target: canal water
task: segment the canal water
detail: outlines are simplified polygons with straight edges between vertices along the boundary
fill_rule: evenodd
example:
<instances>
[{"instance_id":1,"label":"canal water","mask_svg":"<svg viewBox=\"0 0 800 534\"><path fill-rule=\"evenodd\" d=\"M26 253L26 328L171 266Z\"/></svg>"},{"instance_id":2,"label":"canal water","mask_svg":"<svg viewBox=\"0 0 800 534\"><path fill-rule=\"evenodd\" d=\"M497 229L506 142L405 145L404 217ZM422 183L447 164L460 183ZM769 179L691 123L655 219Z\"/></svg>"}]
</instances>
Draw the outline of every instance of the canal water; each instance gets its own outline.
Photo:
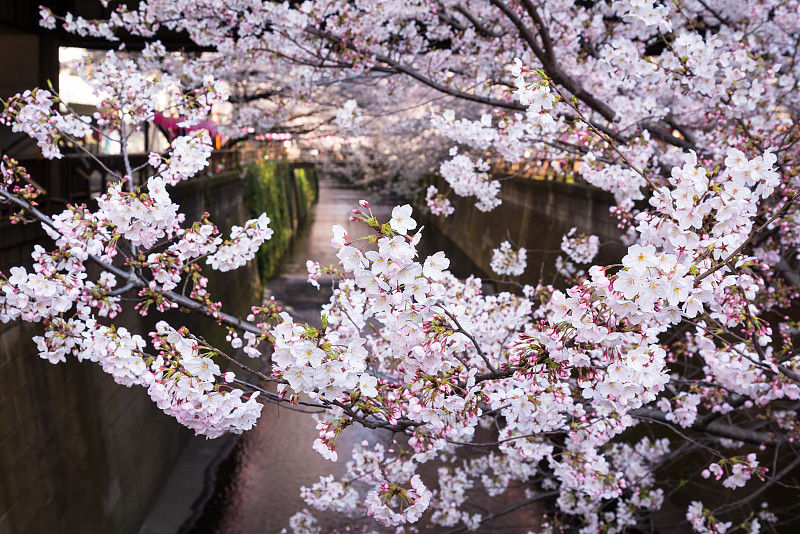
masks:
<instances>
[{"instance_id":1,"label":"canal water","mask_svg":"<svg viewBox=\"0 0 800 534\"><path fill-rule=\"evenodd\" d=\"M361 441L386 441L389 436L355 426L347 429L336 439L340 462L333 463L324 459L311 448L318 434L312 416L266 402L256 428L237 438L220 438L209 443L201 438L193 439L157 505L140 534L163 534L174 532L181 534L275 534L288 527L290 516L307 506L300 497L300 486L310 486L323 475L342 476L352 445ZM264 298L274 297L297 321L319 326L319 306L330 298L330 287L317 290L307 283L306 259L313 259L323 265L338 263L335 249L330 245L332 225L341 224L353 235L367 235L368 228L362 223L348 221L350 212L362 198L368 200L375 215L382 221L388 221L398 200L380 192L370 192L323 177L320 182L319 198L306 229L295 243L292 253L283 266L283 273L267 283ZM480 271L457 249L442 242L443 238L424 231L419 250L422 258L438 250L445 250L451 261L450 271L461 277ZM312 510L324 532L329 532L342 524L342 517ZM201 493L189 506L189 496ZM185 517L182 523L175 524L174 517Z\"/></svg>"}]
</instances>

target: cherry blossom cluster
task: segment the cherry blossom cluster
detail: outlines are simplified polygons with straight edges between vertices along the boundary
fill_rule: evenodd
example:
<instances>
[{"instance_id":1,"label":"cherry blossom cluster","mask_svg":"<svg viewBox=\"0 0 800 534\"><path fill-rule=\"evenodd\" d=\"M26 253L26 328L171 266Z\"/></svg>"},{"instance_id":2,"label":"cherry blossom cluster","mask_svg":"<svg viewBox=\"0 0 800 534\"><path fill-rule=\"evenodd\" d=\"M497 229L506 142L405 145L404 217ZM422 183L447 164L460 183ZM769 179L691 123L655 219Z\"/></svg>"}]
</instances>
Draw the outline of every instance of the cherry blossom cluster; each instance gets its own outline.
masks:
<instances>
[{"instance_id":1,"label":"cherry blossom cluster","mask_svg":"<svg viewBox=\"0 0 800 534\"><path fill-rule=\"evenodd\" d=\"M545 79L541 79L537 82L526 82L524 74L526 71L522 61L518 58L514 58L514 64L511 70L511 75L515 78L514 82L516 87L514 94L515 96L523 106L527 106L526 110L527 118L530 123L540 127L544 127L548 126L554 122L553 116L549 113L557 99L555 95L550 91L549 83Z\"/></svg>"},{"instance_id":2,"label":"cherry blossom cluster","mask_svg":"<svg viewBox=\"0 0 800 534\"><path fill-rule=\"evenodd\" d=\"M431 125L439 130L440 134L445 136L458 143L468 145L477 149L485 150L497 141L498 134L496 129L492 128L492 114L482 114L480 121L471 121L464 118L456 120L454 111L450 109L446 109L442 114L431 112Z\"/></svg>"},{"instance_id":3,"label":"cherry blossom cluster","mask_svg":"<svg viewBox=\"0 0 800 534\"><path fill-rule=\"evenodd\" d=\"M56 246L63 250L71 257L81 261L86 261L90 255L105 255L105 247L110 237L111 232L99 214L91 212L84 206L69 206L66 210L52 216L52 226L44 225L44 229L55 242Z\"/></svg>"},{"instance_id":4,"label":"cherry blossom cluster","mask_svg":"<svg viewBox=\"0 0 800 534\"><path fill-rule=\"evenodd\" d=\"M713 474L716 480L720 480L725 473L729 476L722 482L723 486L730 489L734 489L745 486L748 480L755 474L763 480L763 473L768 470L760 466L755 453L751 453L745 458L736 457L728 459L724 459L718 462L710 464L708 468L702 472L702 476L707 479ZM730 469L729 473L725 472Z\"/></svg>"},{"instance_id":5,"label":"cherry blossom cluster","mask_svg":"<svg viewBox=\"0 0 800 534\"><path fill-rule=\"evenodd\" d=\"M351 515L363 513L373 517L385 526L395 526L417 522L423 513L429 508L433 494L424 484L418 474L412 474L414 462L389 461L386 448L380 444L370 445L366 440L354 447L351 460L347 466L349 474L343 482L335 481L333 476L323 476L310 488L303 487L300 492L306 503L321 511L330 510ZM363 499L353 486L355 480L373 487ZM315 521L307 511L293 516L298 519L305 516ZM302 530L292 526L294 532L302 532Z\"/></svg>"},{"instance_id":6,"label":"cherry blossom cluster","mask_svg":"<svg viewBox=\"0 0 800 534\"><path fill-rule=\"evenodd\" d=\"M379 490L373 491L368 494L366 499L367 513L385 525L392 526L417 522L428 507L431 499L431 492L424 486L418 473L410 479L410 488L405 488L392 484L382 484ZM391 505L393 500L400 501L401 512L395 511Z\"/></svg>"},{"instance_id":7,"label":"cherry blossom cluster","mask_svg":"<svg viewBox=\"0 0 800 534\"><path fill-rule=\"evenodd\" d=\"M684 428L690 428L695 422L698 415L698 407L702 398L701 394L689 393L683 391L673 398L661 397L657 404L660 410L665 413L665 420L673 422Z\"/></svg>"},{"instance_id":8,"label":"cherry blossom cluster","mask_svg":"<svg viewBox=\"0 0 800 534\"><path fill-rule=\"evenodd\" d=\"M40 26L46 29L55 29L56 23L56 19L50 9L44 6L39 6L40 22Z\"/></svg>"},{"instance_id":9,"label":"cherry blossom cluster","mask_svg":"<svg viewBox=\"0 0 800 534\"><path fill-rule=\"evenodd\" d=\"M58 107L60 100L49 91L41 89L37 89L32 91L28 90L11 98L5 104L0 117L0 123L11 126L13 132L22 132L36 140L43 156L48 159L64 157L58 145L59 140L65 135L80 139L91 133L90 118L85 116L79 116L70 112L62 113Z\"/></svg>"},{"instance_id":10,"label":"cherry blossom cluster","mask_svg":"<svg viewBox=\"0 0 800 534\"><path fill-rule=\"evenodd\" d=\"M34 261L32 273L24 267L12 267L8 279L4 275L0 281L0 287L3 293L0 297L0 307L2 322L18 319L33 322L51 318L69 310L81 296L86 277L84 266L80 260L67 258L62 254L49 254L38 244L31 255Z\"/></svg>"},{"instance_id":11,"label":"cherry blossom cluster","mask_svg":"<svg viewBox=\"0 0 800 534\"><path fill-rule=\"evenodd\" d=\"M212 143L208 130L200 130L192 134L178 137L172 141L169 157L163 158L157 154L151 153L149 160L150 164L155 167L164 181L170 185L174 185L195 175L208 165L212 147Z\"/></svg>"},{"instance_id":12,"label":"cherry blossom cluster","mask_svg":"<svg viewBox=\"0 0 800 534\"><path fill-rule=\"evenodd\" d=\"M139 68L134 60L110 50L101 61L88 68L80 64L77 70L84 82L92 88L95 95L101 98L101 111L96 113L95 117L99 125L118 131L138 125L153 118L154 112L158 107L160 93L163 93L172 82L169 76L154 80L149 79Z\"/></svg>"},{"instance_id":13,"label":"cherry blossom cluster","mask_svg":"<svg viewBox=\"0 0 800 534\"><path fill-rule=\"evenodd\" d=\"M439 168L440 174L450 186L455 194L465 197L473 196L477 198L476 208L485 212L491 211L502 203L498 196L500 189L500 183L496 180L491 180L487 172L489 168L489 164L482 159L473 162L468 156L451 151L452 159L442 163Z\"/></svg>"},{"instance_id":14,"label":"cherry blossom cluster","mask_svg":"<svg viewBox=\"0 0 800 534\"><path fill-rule=\"evenodd\" d=\"M493 249L492 259L490 266L493 272L501 276L521 276L524 272L527 266L527 252L525 248L521 247L515 250L509 241L503 241L498 249Z\"/></svg>"},{"instance_id":15,"label":"cherry blossom cluster","mask_svg":"<svg viewBox=\"0 0 800 534\"><path fill-rule=\"evenodd\" d=\"M200 434L215 437L227 432L239 433L252 427L261 410L261 405L256 401L257 391L245 400L243 390L217 384L214 377L223 375L210 357L199 354L197 342L185 337L162 321L153 335L160 353L156 358L145 353L145 341L140 335L131 333L125 328L110 327L97 323L95 315L113 317L119 309L118 298L108 296L116 281L111 273L103 273L97 285L86 281L84 288L77 286L68 291L59 281L60 275L53 273L44 279L35 273L30 275L20 268L13 268L12 277L1 285L5 295L0 301L5 322L19 312L22 297L30 301L31 311L21 311L22 315L36 321L33 310L41 317L53 316L45 324L45 335L33 337L40 355L52 363L64 362L70 354L78 359L96 362L119 383L126 386L139 385L147 388L152 399L160 408ZM38 267L53 266L52 257L41 251L34 254ZM62 314L71 308L76 300L77 311L72 317L64 318ZM29 286L37 292L30 294L22 291ZM231 374L225 380L233 380Z\"/></svg>"},{"instance_id":16,"label":"cherry blossom cluster","mask_svg":"<svg viewBox=\"0 0 800 534\"><path fill-rule=\"evenodd\" d=\"M561 250L568 255L571 260L577 263L587 264L593 261L599 250L600 243L598 237L594 235L587 236L581 233L577 233L577 228L573 227L567 234L562 237Z\"/></svg>"},{"instance_id":17,"label":"cherry blossom cluster","mask_svg":"<svg viewBox=\"0 0 800 534\"><path fill-rule=\"evenodd\" d=\"M337 112L335 117L335 121L338 126L345 131L353 135L362 135L364 131L362 111L358 106L357 100L349 99L344 104Z\"/></svg>"},{"instance_id":18,"label":"cherry blossom cluster","mask_svg":"<svg viewBox=\"0 0 800 534\"><path fill-rule=\"evenodd\" d=\"M319 263L312 260L307 260L306 264L308 275L307 281L312 285L318 289L321 289L318 281L320 276L322 275L322 269Z\"/></svg>"},{"instance_id":19,"label":"cherry blossom cluster","mask_svg":"<svg viewBox=\"0 0 800 534\"><path fill-rule=\"evenodd\" d=\"M627 211L633 209L635 202L645 198L641 189L646 185L645 179L638 173L627 165L621 164L607 164L597 165L597 156L592 152L587 152L584 156L579 172L583 179L588 183L612 193L619 208ZM651 154L646 150L638 150L631 155L636 158L631 162L635 165L650 161Z\"/></svg>"},{"instance_id":20,"label":"cherry blossom cluster","mask_svg":"<svg viewBox=\"0 0 800 534\"><path fill-rule=\"evenodd\" d=\"M184 92L175 92L174 97L176 104L176 109L181 121L178 126L185 127L190 127L207 118L213 108L228 100L230 94L228 86L225 81L217 79L212 74L204 74L196 89Z\"/></svg>"},{"instance_id":21,"label":"cherry blossom cluster","mask_svg":"<svg viewBox=\"0 0 800 534\"><path fill-rule=\"evenodd\" d=\"M454 110L448 109L441 113L431 112L430 124L442 135L456 142L476 150L485 150L493 147L506 162L511 163L519 161L523 156L526 149L537 135L541 134L541 128L537 128L526 122L521 114L517 113L507 116L503 116L498 122L496 127L492 127L492 114L483 114L478 122L463 118L456 120ZM461 191L455 193L461 195Z\"/></svg>"},{"instance_id":22,"label":"cherry blossom cluster","mask_svg":"<svg viewBox=\"0 0 800 534\"><path fill-rule=\"evenodd\" d=\"M162 321L156 325L157 330L152 334L155 347L161 351L150 365L153 375L147 392L159 408L176 418L180 423L209 438L214 438L227 433L240 433L253 427L261 412L262 406L258 401L258 390L246 397L243 390L216 381L224 374L209 355L200 354L198 343ZM231 382L234 376L226 373L224 382Z\"/></svg>"},{"instance_id":23,"label":"cherry blossom cluster","mask_svg":"<svg viewBox=\"0 0 800 534\"><path fill-rule=\"evenodd\" d=\"M719 521L712 515L710 510L704 507L702 501L693 501L687 511L686 518L690 523L695 532L702 534L725 534L731 527L733 522L725 522Z\"/></svg>"},{"instance_id":24,"label":"cherry blossom cluster","mask_svg":"<svg viewBox=\"0 0 800 534\"><path fill-rule=\"evenodd\" d=\"M132 193L122 192L122 182L113 183L106 193L98 199L98 216L117 234L129 241L133 246L149 248L165 237L171 237L176 234L185 218L178 210L179 206L171 201L165 187L165 182L162 178L155 176L147 179L147 194L140 190Z\"/></svg>"},{"instance_id":25,"label":"cherry blossom cluster","mask_svg":"<svg viewBox=\"0 0 800 534\"><path fill-rule=\"evenodd\" d=\"M671 11L668 6L658 5L652 0L617 0L611 5L623 19L630 18L643 22L647 26L657 26L660 32L669 32L673 29L670 20Z\"/></svg>"},{"instance_id":26,"label":"cherry blossom cluster","mask_svg":"<svg viewBox=\"0 0 800 534\"><path fill-rule=\"evenodd\" d=\"M446 217L454 213L454 208L449 200L445 196L441 194L436 186L430 185L426 191L426 204L433 215Z\"/></svg>"},{"instance_id":27,"label":"cherry blossom cluster","mask_svg":"<svg viewBox=\"0 0 800 534\"><path fill-rule=\"evenodd\" d=\"M114 33L114 26L111 22L97 21L91 21L79 16L74 16L68 12L63 18L63 22L62 27L68 32L77 34L81 36L89 36L104 39L110 41L117 41L118 39ZM55 18L50 10L46 7L40 6L41 23L43 27L52 29L55 24ZM107 0L101 0L104 4Z\"/></svg>"},{"instance_id":28,"label":"cherry blossom cluster","mask_svg":"<svg viewBox=\"0 0 800 534\"><path fill-rule=\"evenodd\" d=\"M305 507L303 510L293 515L290 519L289 524L293 533L302 534L318 534L322 531L317 525L317 521ZM286 529L282 529L282 533L286 532Z\"/></svg>"},{"instance_id":29,"label":"cherry blossom cluster","mask_svg":"<svg viewBox=\"0 0 800 534\"><path fill-rule=\"evenodd\" d=\"M243 227L234 225L231 229L230 240L223 242L214 253L208 256L207 262L213 269L225 272L242 266L254 258L256 253L261 245L275 233L269 226L270 220L264 212L256 219L252 219L246 222Z\"/></svg>"}]
</instances>

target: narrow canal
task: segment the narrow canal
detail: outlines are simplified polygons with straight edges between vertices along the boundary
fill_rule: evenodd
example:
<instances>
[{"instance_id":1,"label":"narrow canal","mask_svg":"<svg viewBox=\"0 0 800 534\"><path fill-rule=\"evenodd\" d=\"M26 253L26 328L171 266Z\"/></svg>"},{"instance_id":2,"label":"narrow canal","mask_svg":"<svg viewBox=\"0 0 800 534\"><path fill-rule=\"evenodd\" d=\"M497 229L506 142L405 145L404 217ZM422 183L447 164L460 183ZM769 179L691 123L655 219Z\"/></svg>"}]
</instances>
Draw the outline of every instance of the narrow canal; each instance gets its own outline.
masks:
<instances>
[{"instance_id":1,"label":"narrow canal","mask_svg":"<svg viewBox=\"0 0 800 534\"><path fill-rule=\"evenodd\" d=\"M372 441L378 438L376 433L356 426L347 429L337 440L340 461L335 464L324 459L311 448L317 434L314 417L267 402L256 428L238 438L222 438L208 442L202 438L193 438L165 489L160 500L140 534L166 534L172 532L183 534L273 534L289 527L289 517L306 506L300 495L300 486L310 486L325 474L341 475L353 444L365 439ZM282 267L282 274L268 282L264 298L274 297L297 321L318 325L320 321L320 305L330 299L330 287L318 290L307 283L306 260L313 259L323 265L338 263L335 249L330 246L332 225L339 224L355 235L369 231L365 224L347 221L351 211L361 199L368 199L374 214L382 221L389 221L392 208L399 201L380 192L370 192L323 177L320 182L319 198L306 229L295 242L292 253ZM447 253L453 259L451 270L458 275L466 275L475 267L455 250ZM443 247L425 231L419 254L426 255ZM321 520L323 532L333 529L341 519L316 514ZM176 522L170 516L182 518Z\"/></svg>"}]
</instances>

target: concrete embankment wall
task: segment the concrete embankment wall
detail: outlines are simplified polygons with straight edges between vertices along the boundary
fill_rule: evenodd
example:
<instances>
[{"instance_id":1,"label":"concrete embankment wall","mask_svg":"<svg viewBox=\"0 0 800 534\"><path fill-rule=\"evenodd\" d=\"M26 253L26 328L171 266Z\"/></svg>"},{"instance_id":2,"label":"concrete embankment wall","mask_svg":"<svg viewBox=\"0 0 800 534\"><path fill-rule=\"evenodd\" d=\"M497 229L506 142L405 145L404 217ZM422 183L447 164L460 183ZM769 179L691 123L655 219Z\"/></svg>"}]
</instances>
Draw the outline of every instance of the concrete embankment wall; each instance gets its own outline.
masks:
<instances>
[{"instance_id":1,"label":"concrete embankment wall","mask_svg":"<svg viewBox=\"0 0 800 534\"><path fill-rule=\"evenodd\" d=\"M42 331L38 325L16 322L0 325L0 534L40 533L125 534L137 531L191 433L155 407L142 387L126 388L117 384L94 363L70 360L57 366L39 358L31 338ZM253 206L246 204L244 173L238 172L193 180L177 186L171 194L190 222L206 211L226 236L232 224L240 224L252 216ZM247 267L226 274L209 270L211 295L225 302L224 311L246 315L251 305L259 303L261 294L257 263L252 261ZM0 269L7 274L9 266L30 263L29 256L35 244L50 245L45 235L33 225L15 227L0 221ZM174 325L185 325L212 342L224 344L225 331L206 318L174 312L171 320ZM143 334L160 318L154 310L146 319L130 312L116 319L114 323ZM300 221L307 211L307 206L294 212ZM283 183L283 189L291 193L297 184ZM281 180L293 181L294 173L286 173ZM278 232L275 218L271 226ZM274 202L288 202L286 197Z\"/></svg>"},{"instance_id":2,"label":"concrete embankment wall","mask_svg":"<svg viewBox=\"0 0 800 534\"><path fill-rule=\"evenodd\" d=\"M562 236L575 226L579 232L598 235L602 244L596 263L609 263L620 260L624 249L618 240L620 233L615 220L609 214L609 208L614 205L613 197L607 193L584 184L516 178L502 181L501 194L502 204L490 212L481 212L474 207L474 198L449 197L455 208L454 214L449 217L431 217L429 223L441 232L482 270L495 276L490 269L492 250L505 240L528 249L528 267L520 282L535 284L541 277L547 284L554 280L554 261L559 254ZM447 191L450 187L439 177L436 184L440 191Z\"/></svg>"}]
</instances>

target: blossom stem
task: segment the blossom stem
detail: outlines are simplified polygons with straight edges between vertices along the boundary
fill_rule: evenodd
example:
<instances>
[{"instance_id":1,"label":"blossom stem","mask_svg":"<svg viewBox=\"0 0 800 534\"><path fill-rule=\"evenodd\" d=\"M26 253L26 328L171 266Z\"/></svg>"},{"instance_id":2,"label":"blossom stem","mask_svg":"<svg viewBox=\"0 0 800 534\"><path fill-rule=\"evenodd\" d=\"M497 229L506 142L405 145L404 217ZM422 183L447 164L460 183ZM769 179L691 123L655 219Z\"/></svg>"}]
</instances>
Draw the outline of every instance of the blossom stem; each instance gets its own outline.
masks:
<instances>
[{"instance_id":1,"label":"blossom stem","mask_svg":"<svg viewBox=\"0 0 800 534\"><path fill-rule=\"evenodd\" d=\"M793 191L788 194L788 199L778 211L769 220L759 227L752 230L745 241L732 253L724 260L708 270L704 273L698 275L695 279L695 284L717 271L721 269L732 261L746 246L753 238L756 235L782 216L789 208L796 198L796 192Z\"/></svg>"}]
</instances>

